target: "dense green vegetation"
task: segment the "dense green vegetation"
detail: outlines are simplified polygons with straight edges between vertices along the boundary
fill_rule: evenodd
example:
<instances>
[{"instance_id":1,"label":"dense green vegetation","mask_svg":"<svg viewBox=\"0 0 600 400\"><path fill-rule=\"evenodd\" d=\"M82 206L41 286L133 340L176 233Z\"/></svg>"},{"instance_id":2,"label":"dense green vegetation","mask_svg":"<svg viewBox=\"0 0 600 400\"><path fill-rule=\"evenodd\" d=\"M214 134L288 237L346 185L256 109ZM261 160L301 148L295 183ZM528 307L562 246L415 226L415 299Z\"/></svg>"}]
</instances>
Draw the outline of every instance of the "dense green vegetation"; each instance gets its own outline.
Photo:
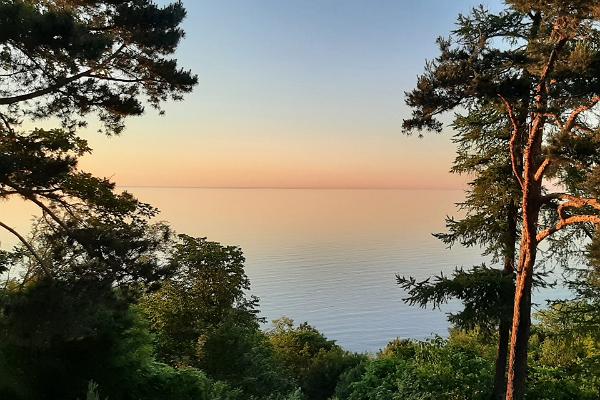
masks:
<instances>
[{"instance_id":1,"label":"dense green vegetation","mask_svg":"<svg viewBox=\"0 0 600 400\"><path fill-rule=\"evenodd\" d=\"M459 299L465 308L449 317L453 329L448 338L436 337L426 341L395 340L377 354L356 354L346 351L306 322L298 325L284 316L265 329L259 313L259 300L251 295L242 249L174 232L166 223L153 223L157 210L126 192L118 192L113 182L79 170L78 160L92 151L79 132L88 115L99 117L101 133L122 133L125 117L143 114L145 104L158 109L166 99L179 100L196 85L196 77L171 58L183 34L180 25L186 13L180 2L160 6L149 0L96 1L92 0L0 0L0 68L3 78L0 88L0 199L21 198L38 207L43 216L26 235L0 221L0 226L14 236L19 244L0 253L0 398L19 400L262 399L266 400L465 399L526 398L537 399L600 399L600 245L598 187L600 171L597 118L582 118L598 103L599 33L600 3L593 1L508 1L506 10L496 15L477 8L468 16L461 16L452 41L440 40L441 56L429 65L407 102L416 111L404 128L441 130L435 115L462 105L464 112L454 122L458 152L453 171L474 175L464 203L465 218L447 220L448 232L437 236L447 244L478 245L501 267L481 265L421 282L409 277L397 277L410 304L437 307L451 298ZM551 256L567 265L564 284L573 291L570 300L552 302L530 322L532 284L544 285L543 275L533 269L538 243L548 237ZM55 129L23 129L23 121L36 125L40 118L53 118ZM565 193L548 193L541 183L544 175L565 188ZM511 359L507 360L511 333Z\"/></svg>"},{"instance_id":2,"label":"dense green vegetation","mask_svg":"<svg viewBox=\"0 0 600 400\"><path fill-rule=\"evenodd\" d=\"M135 289L103 285L96 279L38 277L23 284L16 280L10 280L1 293L0 346L0 397L15 399L83 399L91 382L101 398L118 399L487 399L492 397L497 339L485 329L454 329L448 339L436 338L426 341L394 340L377 355L354 354L344 350L306 323L296 325L286 317L276 321L268 331L261 330L256 313L258 306L256 299L245 297L242 289L248 286L239 249L185 236L172 236L162 246L176 273L161 281L159 289L145 291L137 283ZM581 294L574 300L557 303L539 315L539 323L533 327L530 355L531 372L528 393L534 399L596 399L600 394L600 328L597 311L599 303L598 271L586 269L587 276L578 287ZM4 257L15 263L16 253L3 253ZM183 249L189 250L193 257L179 258ZM181 290L181 296L170 297L171 290ZM177 279L185 274L186 285ZM201 286L201 295L192 295Z\"/></svg>"}]
</instances>

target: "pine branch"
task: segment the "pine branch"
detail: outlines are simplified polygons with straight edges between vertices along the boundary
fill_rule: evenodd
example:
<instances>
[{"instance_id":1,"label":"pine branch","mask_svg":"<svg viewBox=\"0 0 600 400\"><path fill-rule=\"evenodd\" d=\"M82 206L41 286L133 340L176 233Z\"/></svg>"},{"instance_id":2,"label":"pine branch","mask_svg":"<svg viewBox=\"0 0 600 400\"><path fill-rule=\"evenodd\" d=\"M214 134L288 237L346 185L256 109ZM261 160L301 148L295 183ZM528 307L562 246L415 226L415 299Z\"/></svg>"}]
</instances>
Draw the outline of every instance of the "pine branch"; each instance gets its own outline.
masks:
<instances>
[{"instance_id":1,"label":"pine branch","mask_svg":"<svg viewBox=\"0 0 600 400\"><path fill-rule=\"evenodd\" d=\"M563 229L568 226L576 224L587 223L592 223L600 226L600 216L590 215L575 215L577 216L572 216L565 219L561 219L555 226L547 229L537 234L536 239L538 243L542 241L551 235Z\"/></svg>"},{"instance_id":2,"label":"pine branch","mask_svg":"<svg viewBox=\"0 0 600 400\"><path fill-rule=\"evenodd\" d=\"M600 216L596 215L580 215L566 216L566 209L573 208L579 209L588 206L600 211L600 201L592 198L583 198L563 193L554 193L541 198L544 203L554 199L565 200L565 202L560 204L557 208L557 213L559 217L559 221L556 225L538 233L536 239L538 243L542 241L551 235L571 225L587 223L600 224Z\"/></svg>"},{"instance_id":3,"label":"pine branch","mask_svg":"<svg viewBox=\"0 0 600 400\"><path fill-rule=\"evenodd\" d=\"M89 76L94 72L105 67L124 49L125 45L123 44L112 54L105 60L96 66L94 67L73 75L69 77L58 80L53 79L55 83L44 88L28 93L20 95L2 98L0 98L0 105L8 105L29 100L55 92L63 87L84 77Z\"/></svg>"},{"instance_id":4,"label":"pine branch","mask_svg":"<svg viewBox=\"0 0 600 400\"><path fill-rule=\"evenodd\" d=\"M44 272L48 277L52 276L49 268L46 264L45 260L41 257L29 242L20 234L16 230L11 227L0 221L0 226L12 234L19 239L19 240L27 249L37 261Z\"/></svg>"},{"instance_id":5,"label":"pine branch","mask_svg":"<svg viewBox=\"0 0 600 400\"><path fill-rule=\"evenodd\" d=\"M551 165L552 161L552 159L548 157L544 159L544 160L537 170L534 176L535 181L540 182L547 168Z\"/></svg>"},{"instance_id":6,"label":"pine branch","mask_svg":"<svg viewBox=\"0 0 600 400\"><path fill-rule=\"evenodd\" d=\"M588 104L579 107L572 111L564 126L563 131L565 133L569 133L577 125L576 122L577 117L583 112L587 111L593 108L600 101L600 97L596 96L590 100Z\"/></svg>"},{"instance_id":7,"label":"pine branch","mask_svg":"<svg viewBox=\"0 0 600 400\"><path fill-rule=\"evenodd\" d=\"M518 156L516 143L519 135L519 123L512 106L504 96L498 95L503 102L507 110L513 129L509 143L510 153L511 157L511 161L513 172L522 190L523 188L523 179L519 170L517 160Z\"/></svg>"}]
</instances>

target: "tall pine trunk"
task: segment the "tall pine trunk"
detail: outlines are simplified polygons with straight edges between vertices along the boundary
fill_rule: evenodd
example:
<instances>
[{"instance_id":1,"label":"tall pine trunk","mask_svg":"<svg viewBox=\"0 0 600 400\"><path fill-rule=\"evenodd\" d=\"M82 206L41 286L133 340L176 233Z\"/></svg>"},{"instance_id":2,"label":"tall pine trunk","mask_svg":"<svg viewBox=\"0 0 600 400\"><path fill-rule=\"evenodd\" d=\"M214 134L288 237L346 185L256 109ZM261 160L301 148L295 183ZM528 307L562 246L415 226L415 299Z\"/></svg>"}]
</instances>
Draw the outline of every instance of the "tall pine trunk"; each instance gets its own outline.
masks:
<instances>
[{"instance_id":1,"label":"tall pine trunk","mask_svg":"<svg viewBox=\"0 0 600 400\"><path fill-rule=\"evenodd\" d=\"M511 341L506 400L519 400L523 398L525 391L525 385L527 374L527 365L528 343L530 331L531 315L531 294L534 268L537 250L537 225L539 214L539 206L541 195L541 183L535 179L535 173L540 164L539 159L541 154L542 138L541 128L534 126L531 130L538 130L530 133L530 138L524 153L524 171L522 208L523 218L519 259L515 292ZM537 126L543 126L543 116L539 115Z\"/></svg>"},{"instance_id":2,"label":"tall pine trunk","mask_svg":"<svg viewBox=\"0 0 600 400\"><path fill-rule=\"evenodd\" d=\"M501 311L498 334L498 341L493 392L493 396L494 400L500 400L504 399L506 391L506 370L508 358L510 333L512 314L508 308ZM504 244L504 256L503 277L512 279L515 263L515 248L517 237L517 207L512 203L508 205L507 214L507 227L506 236ZM504 300L512 304L514 296L514 287L511 283L511 295Z\"/></svg>"},{"instance_id":3,"label":"tall pine trunk","mask_svg":"<svg viewBox=\"0 0 600 400\"><path fill-rule=\"evenodd\" d=\"M527 365L528 343L530 331L531 313L531 294L533 271L533 266L535 262L536 250L536 244L525 238L521 243L521 248L516 288L513 315L512 333L510 344L510 358L509 362L506 400L519 400L523 398L525 390L525 385L527 374Z\"/></svg>"},{"instance_id":4,"label":"tall pine trunk","mask_svg":"<svg viewBox=\"0 0 600 400\"><path fill-rule=\"evenodd\" d=\"M563 36L555 45L542 72L539 82L535 89L535 98L531 124L528 132L526 145L523 152L522 189L522 221L520 250L515 291L512 331L511 337L506 400L520 400L524 398L527 373L528 340L530 335L531 313L531 294L533 278L533 272L537 251L537 228L541 203L543 174L537 175L543 159L542 146L547 106L548 84L549 75L553 69L559 54L567 42L567 38Z\"/></svg>"},{"instance_id":5,"label":"tall pine trunk","mask_svg":"<svg viewBox=\"0 0 600 400\"><path fill-rule=\"evenodd\" d=\"M522 208L522 223L519 262L518 262L513 314L512 332L510 344L510 357L509 361L506 400L519 400L523 398L525 391L525 384L527 376L527 359L531 317L531 294L534 268L537 251L537 228L542 190L541 179L536 179L536 173L541 163L543 127L545 122L543 111L545 107L546 96L545 75L537 89L536 104L537 112L529 132L527 143L523 153ZM552 67L553 60L552 55L547 70Z\"/></svg>"}]
</instances>

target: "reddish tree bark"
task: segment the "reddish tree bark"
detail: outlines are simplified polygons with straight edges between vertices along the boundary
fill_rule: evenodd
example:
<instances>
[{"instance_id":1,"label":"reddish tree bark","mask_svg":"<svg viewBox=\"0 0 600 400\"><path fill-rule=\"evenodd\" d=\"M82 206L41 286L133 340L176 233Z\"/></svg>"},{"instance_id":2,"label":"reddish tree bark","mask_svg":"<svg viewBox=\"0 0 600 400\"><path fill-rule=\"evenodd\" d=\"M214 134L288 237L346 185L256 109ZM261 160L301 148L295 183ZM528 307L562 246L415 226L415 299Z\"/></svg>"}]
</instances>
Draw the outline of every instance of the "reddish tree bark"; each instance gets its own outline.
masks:
<instances>
[{"instance_id":1,"label":"reddish tree bark","mask_svg":"<svg viewBox=\"0 0 600 400\"><path fill-rule=\"evenodd\" d=\"M521 183L522 191L522 227L519 260L517 270L517 278L515 293L506 396L506 400L521 400L525 393L525 384L527 376L527 358L531 319L531 292L538 241L537 234L537 227L541 202L543 172L546 165L542 152L543 132L546 118L548 83L549 76L555 65L559 53L566 43L567 37L561 37L557 42L550 55L535 90L534 111L523 154L523 168L522 175L517 175L519 171L514 171ZM520 133L519 124L515 117L513 107L504 99L514 128L512 137L518 137ZM515 157L515 152L511 150L511 157Z\"/></svg>"}]
</instances>

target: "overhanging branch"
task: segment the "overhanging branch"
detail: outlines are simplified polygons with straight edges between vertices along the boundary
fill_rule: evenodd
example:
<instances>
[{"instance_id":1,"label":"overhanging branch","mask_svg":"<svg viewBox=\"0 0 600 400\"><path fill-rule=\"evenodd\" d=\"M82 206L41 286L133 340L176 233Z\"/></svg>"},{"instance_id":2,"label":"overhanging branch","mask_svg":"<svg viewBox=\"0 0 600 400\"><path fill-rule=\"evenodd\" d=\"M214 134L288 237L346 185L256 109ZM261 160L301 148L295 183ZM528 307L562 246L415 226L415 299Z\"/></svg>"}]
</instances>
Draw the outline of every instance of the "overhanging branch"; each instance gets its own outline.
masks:
<instances>
[{"instance_id":1,"label":"overhanging branch","mask_svg":"<svg viewBox=\"0 0 600 400\"><path fill-rule=\"evenodd\" d=\"M15 96L0 98L0 105L8 105L33 99L45 95L49 94L58 90L69 84L89 75L105 67L125 48L125 44L123 44L108 57L96 66L66 78L60 79L51 78L55 81L55 83L45 88L28 93Z\"/></svg>"},{"instance_id":2,"label":"overhanging branch","mask_svg":"<svg viewBox=\"0 0 600 400\"><path fill-rule=\"evenodd\" d=\"M563 132L568 133L576 126L576 122L577 118L581 113L590 110L600 101L600 97L596 96L589 101L588 104L579 107L572 111L565 124L564 123Z\"/></svg>"},{"instance_id":3,"label":"overhanging branch","mask_svg":"<svg viewBox=\"0 0 600 400\"><path fill-rule=\"evenodd\" d=\"M546 203L552 200L563 200L567 203L563 203L563 205L567 205L571 208L580 208L586 206L590 206L600 211L600 200L593 198L586 198L575 196L565 193L551 193L542 197L542 202Z\"/></svg>"},{"instance_id":4,"label":"overhanging branch","mask_svg":"<svg viewBox=\"0 0 600 400\"><path fill-rule=\"evenodd\" d=\"M548 202L552 200L565 200L557 207L557 211L559 218L559 222L553 227L544 230L537 234L536 238L538 243L544 240L549 236L570 225L586 223L600 224L600 215L580 215L566 216L566 210L570 208L576 208L591 207L600 212L600 201L593 198L583 198L563 193L553 193L543 197L541 202Z\"/></svg>"},{"instance_id":5,"label":"overhanging branch","mask_svg":"<svg viewBox=\"0 0 600 400\"><path fill-rule=\"evenodd\" d=\"M576 215L561 220L553 227L547 229L537 234L536 239L538 243L542 241L551 235L568 226L576 224L587 223L591 223L595 224L600 225L600 216L592 215Z\"/></svg>"},{"instance_id":6,"label":"overhanging branch","mask_svg":"<svg viewBox=\"0 0 600 400\"><path fill-rule=\"evenodd\" d=\"M11 227L0 221L0 226L12 234L19 239L19 240L27 249L37 261L44 272L48 277L52 277L51 276L50 268L46 265L45 261L37 252L29 242L20 234L16 230Z\"/></svg>"}]
</instances>

